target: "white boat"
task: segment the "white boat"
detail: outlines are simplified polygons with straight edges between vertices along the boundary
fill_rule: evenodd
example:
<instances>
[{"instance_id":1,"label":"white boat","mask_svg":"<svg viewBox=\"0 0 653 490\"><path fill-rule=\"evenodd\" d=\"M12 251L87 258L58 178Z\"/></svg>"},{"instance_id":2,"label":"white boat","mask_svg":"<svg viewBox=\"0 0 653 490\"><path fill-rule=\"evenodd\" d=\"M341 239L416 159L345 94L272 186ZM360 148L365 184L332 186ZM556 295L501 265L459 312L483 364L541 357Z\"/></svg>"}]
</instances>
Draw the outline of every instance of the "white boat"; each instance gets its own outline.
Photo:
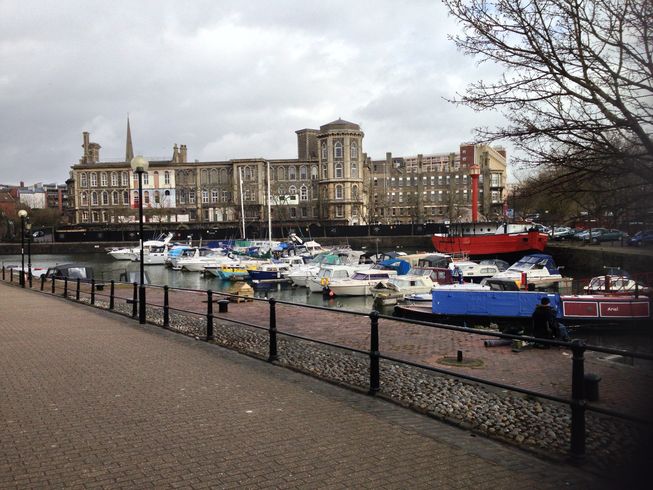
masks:
<instances>
[{"instance_id":1,"label":"white boat","mask_svg":"<svg viewBox=\"0 0 653 490\"><path fill-rule=\"evenodd\" d=\"M183 256L176 261L176 269L185 271L196 272L203 272L206 267L217 267L223 264L230 263L235 264L239 262L235 259L218 251L206 248L197 248L192 256Z\"/></svg>"},{"instance_id":2,"label":"white boat","mask_svg":"<svg viewBox=\"0 0 653 490\"><path fill-rule=\"evenodd\" d=\"M494 276L501 272L497 266L493 264L481 264L471 261L458 261L453 263L454 267L458 267L462 273L463 280L469 282L480 282L484 279Z\"/></svg>"},{"instance_id":3,"label":"white boat","mask_svg":"<svg viewBox=\"0 0 653 490\"><path fill-rule=\"evenodd\" d=\"M429 275L415 274L408 274L404 275L399 275L392 277L385 281L380 282L371 288L371 293L377 304L386 305L396 304L399 300L403 300L408 295L412 294L429 293L434 284Z\"/></svg>"},{"instance_id":4,"label":"white boat","mask_svg":"<svg viewBox=\"0 0 653 490\"><path fill-rule=\"evenodd\" d=\"M357 271L350 278L336 279L329 281L328 286L329 290L336 296L367 296L371 295L371 288L381 281L387 280L391 277L397 275L397 271L393 270L385 270L371 268Z\"/></svg>"},{"instance_id":5,"label":"white boat","mask_svg":"<svg viewBox=\"0 0 653 490\"><path fill-rule=\"evenodd\" d=\"M321 267L328 265L350 265L358 267L361 266L361 258L365 253L361 251L355 251L348 249L340 249L318 254L314 259L310 261L304 266L297 266L288 276L292 283L298 286L308 286L308 282L310 278L315 278L319 273ZM321 286L318 290L321 291Z\"/></svg>"},{"instance_id":6,"label":"white boat","mask_svg":"<svg viewBox=\"0 0 653 490\"><path fill-rule=\"evenodd\" d=\"M319 270L315 277L309 277L306 282L306 285L311 292L320 292L333 281L348 278L354 275L362 267L359 265L323 265Z\"/></svg>"},{"instance_id":7,"label":"white boat","mask_svg":"<svg viewBox=\"0 0 653 490\"><path fill-rule=\"evenodd\" d=\"M605 294L631 294L636 293L646 295L650 292L648 287L638 283L627 275L626 273L619 275L608 274L592 278L589 284L583 288L586 294L594 294L598 293Z\"/></svg>"},{"instance_id":8,"label":"white boat","mask_svg":"<svg viewBox=\"0 0 653 490\"><path fill-rule=\"evenodd\" d=\"M529 287L537 289L556 288L567 280L561 274L553 259L550 255L537 253L525 256L504 271L496 274L490 278L483 281L483 283L497 290L515 290L526 289Z\"/></svg>"},{"instance_id":9,"label":"white boat","mask_svg":"<svg viewBox=\"0 0 653 490\"><path fill-rule=\"evenodd\" d=\"M116 260L123 260L140 261L140 245L136 247L132 247L114 248L108 251L108 256L109 255ZM144 255L150 251L150 249L155 248L166 247L175 235L171 232L166 235L161 235L155 239L149 240L143 242L143 249Z\"/></svg>"}]
</instances>

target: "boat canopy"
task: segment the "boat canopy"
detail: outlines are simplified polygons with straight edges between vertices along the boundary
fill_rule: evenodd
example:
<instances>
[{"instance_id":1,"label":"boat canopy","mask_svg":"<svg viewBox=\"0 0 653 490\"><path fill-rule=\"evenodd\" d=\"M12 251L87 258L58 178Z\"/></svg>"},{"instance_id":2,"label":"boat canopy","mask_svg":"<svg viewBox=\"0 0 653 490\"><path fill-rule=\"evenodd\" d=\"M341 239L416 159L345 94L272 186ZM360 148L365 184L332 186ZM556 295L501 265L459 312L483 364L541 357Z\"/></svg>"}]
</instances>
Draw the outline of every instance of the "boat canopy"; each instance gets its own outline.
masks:
<instances>
[{"instance_id":1,"label":"boat canopy","mask_svg":"<svg viewBox=\"0 0 653 490\"><path fill-rule=\"evenodd\" d=\"M398 275L405 275L410 271L411 267L410 263L404 260L397 258L389 259L379 262L378 264L384 267L391 269L396 270Z\"/></svg>"},{"instance_id":2,"label":"boat canopy","mask_svg":"<svg viewBox=\"0 0 653 490\"><path fill-rule=\"evenodd\" d=\"M552 275L557 274L559 276L560 272L551 255L545 254L532 254L523 257L518 261L507 269L508 272L512 271L517 272L525 272L538 269L546 269Z\"/></svg>"}]
</instances>

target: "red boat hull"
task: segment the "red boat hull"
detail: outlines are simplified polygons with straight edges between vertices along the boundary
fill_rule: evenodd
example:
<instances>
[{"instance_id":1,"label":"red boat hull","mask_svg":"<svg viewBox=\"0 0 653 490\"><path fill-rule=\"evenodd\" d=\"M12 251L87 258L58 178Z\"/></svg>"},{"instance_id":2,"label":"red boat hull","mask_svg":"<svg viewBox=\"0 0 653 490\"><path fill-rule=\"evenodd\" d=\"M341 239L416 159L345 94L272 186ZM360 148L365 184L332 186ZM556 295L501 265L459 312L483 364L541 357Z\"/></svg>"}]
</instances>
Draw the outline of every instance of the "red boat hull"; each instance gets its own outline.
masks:
<instances>
[{"instance_id":1,"label":"red boat hull","mask_svg":"<svg viewBox=\"0 0 653 490\"><path fill-rule=\"evenodd\" d=\"M443 236L433 235L432 242L437 252L451 254L464 253L468 255L486 255L507 254L516 252L543 251L546 246L548 239L548 235L537 231L529 231L529 232L506 234L484 235L454 236Z\"/></svg>"},{"instance_id":2,"label":"red boat hull","mask_svg":"<svg viewBox=\"0 0 653 490\"><path fill-rule=\"evenodd\" d=\"M563 320L611 320L615 321L624 320L643 320L650 319L651 314L650 307L650 299L646 297L620 296L598 295L586 295L582 296L561 296Z\"/></svg>"}]
</instances>

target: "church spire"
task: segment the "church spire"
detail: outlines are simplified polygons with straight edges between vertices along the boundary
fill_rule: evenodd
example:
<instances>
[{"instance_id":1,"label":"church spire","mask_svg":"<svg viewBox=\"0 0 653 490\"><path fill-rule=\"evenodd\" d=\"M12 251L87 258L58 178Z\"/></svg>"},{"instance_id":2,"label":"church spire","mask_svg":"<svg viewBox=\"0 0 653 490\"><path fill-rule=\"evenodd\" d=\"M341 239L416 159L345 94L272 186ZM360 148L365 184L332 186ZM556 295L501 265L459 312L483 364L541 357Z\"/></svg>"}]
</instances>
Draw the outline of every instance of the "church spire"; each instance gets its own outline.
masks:
<instances>
[{"instance_id":1,"label":"church spire","mask_svg":"<svg viewBox=\"0 0 653 490\"><path fill-rule=\"evenodd\" d=\"M133 150L131 133L130 128L130 124L129 117L128 115L127 126L126 149L126 162L129 163L134 158L134 154Z\"/></svg>"}]
</instances>

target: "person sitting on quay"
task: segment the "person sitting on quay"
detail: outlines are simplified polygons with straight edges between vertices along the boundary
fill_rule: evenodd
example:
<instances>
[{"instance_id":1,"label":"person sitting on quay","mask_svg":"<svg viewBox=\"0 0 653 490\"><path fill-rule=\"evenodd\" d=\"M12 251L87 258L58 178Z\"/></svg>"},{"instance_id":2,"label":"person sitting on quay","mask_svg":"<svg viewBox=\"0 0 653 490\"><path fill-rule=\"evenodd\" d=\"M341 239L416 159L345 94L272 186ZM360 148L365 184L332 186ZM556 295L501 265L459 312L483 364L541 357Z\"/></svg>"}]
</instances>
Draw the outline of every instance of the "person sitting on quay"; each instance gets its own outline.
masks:
<instances>
[{"instance_id":1,"label":"person sitting on quay","mask_svg":"<svg viewBox=\"0 0 653 490\"><path fill-rule=\"evenodd\" d=\"M537 305L532 315L533 327L533 334L535 338L551 339L555 339L569 342L570 338L565 326L558 321L556 309L551 306L549 298L545 296L541 300L540 304Z\"/></svg>"}]
</instances>

